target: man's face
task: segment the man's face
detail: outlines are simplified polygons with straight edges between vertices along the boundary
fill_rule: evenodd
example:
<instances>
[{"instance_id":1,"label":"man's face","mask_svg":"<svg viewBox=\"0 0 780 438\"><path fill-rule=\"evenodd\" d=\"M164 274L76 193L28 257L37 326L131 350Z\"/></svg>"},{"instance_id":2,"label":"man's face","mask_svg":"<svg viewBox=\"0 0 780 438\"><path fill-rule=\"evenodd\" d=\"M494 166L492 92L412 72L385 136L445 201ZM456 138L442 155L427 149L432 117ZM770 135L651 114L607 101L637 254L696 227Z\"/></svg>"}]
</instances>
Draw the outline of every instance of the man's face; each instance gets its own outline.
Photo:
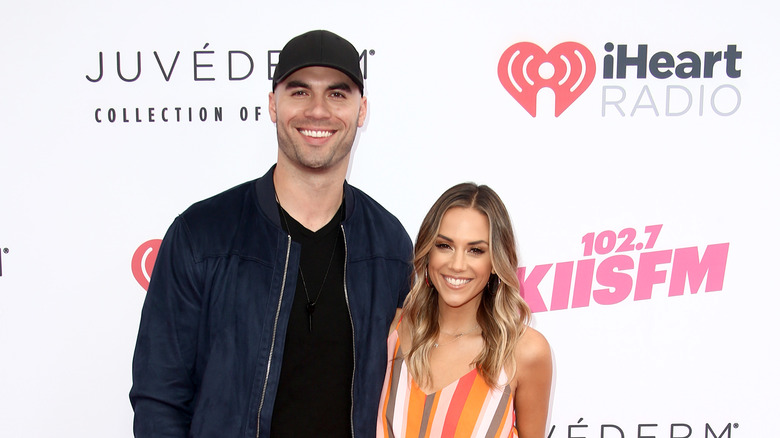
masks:
<instances>
[{"instance_id":1,"label":"man's face","mask_svg":"<svg viewBox=\"0 0 780 438\"><path fill-rule=\"evenodd\" d=\"M280 152L279 161L284 160L295 166L310 169L324 170L337 166L347 166L349 156L356 134L357 128L363 125L367 109L366 98L361 95L358 87L350 78L338 70L326 67L314 66L297 70L276 86L275 91L269 94L269 112L271 119L277 126L277 134Z\"/></svg>"}]
</instances>

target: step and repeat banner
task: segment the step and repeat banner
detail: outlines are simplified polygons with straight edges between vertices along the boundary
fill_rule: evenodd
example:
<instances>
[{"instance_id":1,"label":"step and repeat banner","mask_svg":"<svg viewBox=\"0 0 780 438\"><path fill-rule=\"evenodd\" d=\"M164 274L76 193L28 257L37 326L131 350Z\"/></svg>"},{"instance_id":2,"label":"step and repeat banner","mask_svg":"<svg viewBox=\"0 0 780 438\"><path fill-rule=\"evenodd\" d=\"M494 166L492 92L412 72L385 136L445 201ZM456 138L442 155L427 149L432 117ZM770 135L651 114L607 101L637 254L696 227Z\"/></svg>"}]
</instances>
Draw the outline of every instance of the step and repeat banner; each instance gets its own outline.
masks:
<instances>
[{"instance_id":1,"label":"step and repeat banner","mask_svg":"<svg viewBox=\"0 0 780 438\"><path fill-rule=\"evenodd\" d=\"M497 1L493 2L293 2L232 1L21 2L5 5L0 20L0 337L0 437L131 437L131 363L142 303L160 241L172 220L192 203L263 174L276 160L275 129L267 113L270 78L280 49L292 37L311 29L326 28L349 39L360 51L370 112L353 150L348 179L396 214L413 238L426 211L444 189L466 180L489 185L501 195L513 217L522 263L517 271L534 314L533 325L548 337L554 353L554 381L547 435L553 438L755 438L780 436L777 321L780 292L777 281L780 168L778 121L778 5L768 2Z\"/></svg>"}]
</instances>

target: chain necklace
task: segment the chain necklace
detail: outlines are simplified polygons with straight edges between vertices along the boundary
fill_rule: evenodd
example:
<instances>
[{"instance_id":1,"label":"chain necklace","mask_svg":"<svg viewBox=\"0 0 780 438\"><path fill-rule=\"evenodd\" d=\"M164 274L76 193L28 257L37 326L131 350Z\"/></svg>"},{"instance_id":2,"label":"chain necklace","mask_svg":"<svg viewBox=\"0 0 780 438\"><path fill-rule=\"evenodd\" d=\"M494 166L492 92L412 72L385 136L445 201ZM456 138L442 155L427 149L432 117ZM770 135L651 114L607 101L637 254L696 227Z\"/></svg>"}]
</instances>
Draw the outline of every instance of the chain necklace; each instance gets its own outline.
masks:
<instances>
[{"instance_id":1,"label":"chain necklace","mask_svg":"<svg viewBox=\"0 0 780 438\"><path fill-rule=\"evenodd\" d=\"M338 244L339 238L339 233L337 232L333 248L327 268L318 292L313 301L311 300L302 269L299 262L298 269L302 283L307 302L306 307L308 318L309 331L311 334L312 328L312 316L316 308L316 305L320 297L330 270ZM281 215L287 229L288 234L291 234L291 229L287 220L288 213L286 211L279 202L277 197L277 203L282 213Z\"/></svg>"},{"instance_id":2,"label":"chain necklace","mask_svg":"<svg viewBox=\"0 0 780 438\"><path fill-rule=\"evenodd\" d=\"M434 348L437 348L441 346L449 345L449 344L453 343L465 335L469 334L475 331L479 326L478 322L476 325L467 331L458 333L454 335L450 335L446 333L443 333L453 337L453 339L447 342L441 344L437 342L434 343Z\"/></svg>"}]
</instances>

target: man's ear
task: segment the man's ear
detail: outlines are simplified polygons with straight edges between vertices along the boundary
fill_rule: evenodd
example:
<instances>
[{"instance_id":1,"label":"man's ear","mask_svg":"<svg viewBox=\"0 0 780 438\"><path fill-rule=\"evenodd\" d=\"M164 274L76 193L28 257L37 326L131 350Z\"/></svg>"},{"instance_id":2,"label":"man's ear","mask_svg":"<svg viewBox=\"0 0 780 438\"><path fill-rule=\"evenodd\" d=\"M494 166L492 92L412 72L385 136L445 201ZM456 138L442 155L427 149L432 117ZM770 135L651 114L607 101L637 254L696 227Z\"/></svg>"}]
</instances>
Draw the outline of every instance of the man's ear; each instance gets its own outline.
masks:
<instances>
[{"instance_id":1,"label":"man's ear","mask_svg":"<svg viewBox=\"0 0 780 438\"><path fill-rule=\"evenodd\" d=\"M275 96L274 92L269 92L269 96L268 94L269 99L268 110L270 118L273 123L276 123L277 119L276 109L275 104Z\"/></svg>"}]
</instances>

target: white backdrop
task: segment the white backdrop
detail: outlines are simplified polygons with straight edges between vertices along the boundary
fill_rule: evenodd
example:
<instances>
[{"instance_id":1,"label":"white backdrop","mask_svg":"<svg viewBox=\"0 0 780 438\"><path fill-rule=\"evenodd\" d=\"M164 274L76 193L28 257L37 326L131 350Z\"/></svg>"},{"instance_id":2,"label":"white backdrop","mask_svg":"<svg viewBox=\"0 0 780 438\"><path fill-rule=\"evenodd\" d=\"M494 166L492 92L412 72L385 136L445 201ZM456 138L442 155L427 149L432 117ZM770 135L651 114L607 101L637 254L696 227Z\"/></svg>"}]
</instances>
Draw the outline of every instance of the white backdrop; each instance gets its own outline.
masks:
<instances>
[{"instance_id":1,"label":"white backdrop","mask_svg":"<svg viewBox=\"0 0 780 438\"><path fill-rule=\"evenodd\" d=\"M527 298L534 300L534 325L548 337L555 354L555 377L549 437L744 438L777 436L778 349L776 339L778 216L778 56L777 4L764 2L495 1L478 7L472 2L359 2L137 1L133 3L83 0L72 2L16 2L4 5L0 21L0 342L0 437L131 437L130 367L144 289L133 274L143 275L140 260L132 266L133 255L147 241L161 238L173 218L193 202L263 174L276 158L275 131L267 116L269 51L279 50L289 38L311 29L325 28L345 36L363 53L370 114L353 153L349 179L394 212L414 238L423 215L443 190L466 179L494 187L510 209L519 241ZM582 94L556 118L553 89L539 91L535 117L504 86L498 74L500 56L520 41L540 46L539 59L562 43L579 42L581 58L594 57L595 77L579 81ZM605 56L617 63L620 44L633 59L647 46L646 78L632 65L623 79L605 77ZM538 85L557 70L547 64L527 74ZM513 72L514 85L529 91L520 69ZM702 64L721 53L709 78ZM578 57L567 55L571 75L577 75ZM215 121L215 107L222 108L222 121ZM528 60L524 51L514 61Z\"/></svg>"}]
</instances>

